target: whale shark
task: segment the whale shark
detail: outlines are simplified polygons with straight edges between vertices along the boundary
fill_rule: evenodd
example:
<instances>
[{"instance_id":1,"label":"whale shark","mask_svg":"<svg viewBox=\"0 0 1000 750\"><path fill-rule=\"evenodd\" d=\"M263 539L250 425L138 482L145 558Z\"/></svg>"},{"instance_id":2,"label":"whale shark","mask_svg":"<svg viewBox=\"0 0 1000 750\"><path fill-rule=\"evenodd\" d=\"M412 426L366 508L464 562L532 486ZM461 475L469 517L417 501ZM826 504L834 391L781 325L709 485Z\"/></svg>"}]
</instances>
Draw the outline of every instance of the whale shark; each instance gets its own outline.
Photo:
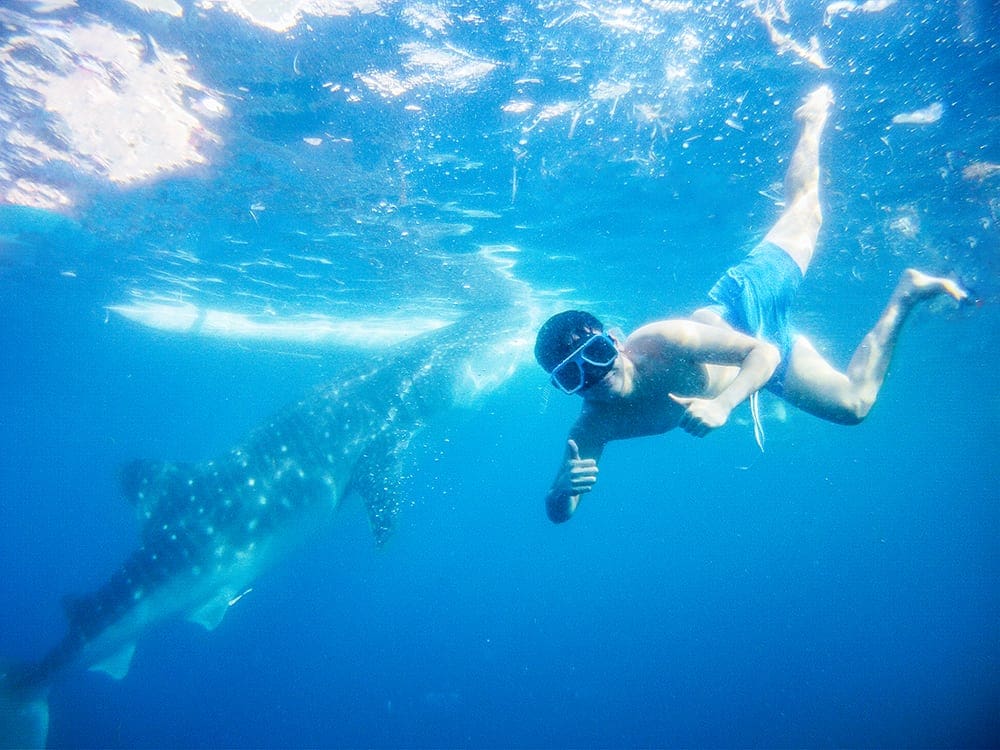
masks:
<instances>
[{"instance_id":1,"label":"whale shark","mask_svg":"<svg viewBox=\"0 0 1000 750\"><path fill-rule=\"evenodd\" d=\"M266 422L226 454L194 464L135 460L121 470L122 492L135 509L141 528L140 545L96 591L64 601L68 625L65 636L36 663L6 668L0 677L0 747L44 746L48 727L47 691L60 674L75 666L104 672L118 679L126 675L139 638L151 627L169 618L186 618L212 630L251 587L256 578L293 551L324 535L344 497L354 494L363 500L377 544L387 539L401 504L402 461L413 438L429 421L446 410L471 403L475 397L503 382L527 357L528 343L509 308L471 314L452 324L364 358Z\"/></svg>"}]
</instances>

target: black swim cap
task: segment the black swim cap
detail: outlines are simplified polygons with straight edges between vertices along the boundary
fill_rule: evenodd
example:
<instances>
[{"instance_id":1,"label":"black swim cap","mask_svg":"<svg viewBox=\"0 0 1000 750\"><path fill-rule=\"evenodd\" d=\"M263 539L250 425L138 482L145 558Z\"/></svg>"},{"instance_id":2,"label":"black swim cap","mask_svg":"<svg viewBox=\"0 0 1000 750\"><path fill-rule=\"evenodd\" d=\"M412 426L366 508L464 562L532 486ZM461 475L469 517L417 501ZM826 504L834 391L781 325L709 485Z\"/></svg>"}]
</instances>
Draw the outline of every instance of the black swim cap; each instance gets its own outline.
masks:
<instances>
[{"instance_id":1,"label":"black swim cap","mask_svg":"<svg viewBox=\"0 0 1000 750\"><path fill-rule=\"evenodd\" d=\"M569 310L557 314L548 319L541 327L537 335L534 352L536 360L548 373L565 359L588 337L604 332L604 327L600 320L591 314L583 311Z\"/></svg>"}]
</instances>

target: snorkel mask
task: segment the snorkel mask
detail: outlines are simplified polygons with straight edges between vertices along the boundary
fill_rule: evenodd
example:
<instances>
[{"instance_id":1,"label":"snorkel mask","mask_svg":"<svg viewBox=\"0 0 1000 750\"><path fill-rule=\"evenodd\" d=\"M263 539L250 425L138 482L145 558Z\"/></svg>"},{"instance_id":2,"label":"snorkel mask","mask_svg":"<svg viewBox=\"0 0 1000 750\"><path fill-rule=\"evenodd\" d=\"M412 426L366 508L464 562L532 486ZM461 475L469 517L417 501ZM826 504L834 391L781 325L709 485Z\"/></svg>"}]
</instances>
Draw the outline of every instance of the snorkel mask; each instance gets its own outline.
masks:
<instances>
[{"instance_id":1,"label":"snorkel mask","mask_svg":"<svg viewBox=\"0 0 1000 750\"><path fill-rule=\"evenodd\" d=\"M612 368L618 355L618 351L614 341L606 332L594 333L550 371L550 382L566 394L571 395L586 389L603 379Z\"/></svg>"}]
</instances>

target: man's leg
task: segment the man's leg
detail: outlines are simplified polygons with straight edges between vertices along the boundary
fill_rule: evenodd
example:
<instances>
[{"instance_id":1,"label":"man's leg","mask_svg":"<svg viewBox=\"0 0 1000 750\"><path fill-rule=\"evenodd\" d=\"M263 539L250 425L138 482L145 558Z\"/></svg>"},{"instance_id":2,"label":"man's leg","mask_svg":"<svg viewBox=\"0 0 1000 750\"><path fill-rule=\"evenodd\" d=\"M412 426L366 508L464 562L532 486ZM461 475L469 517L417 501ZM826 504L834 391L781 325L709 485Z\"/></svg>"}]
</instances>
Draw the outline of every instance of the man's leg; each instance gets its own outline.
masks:
<instances>
[{"instance_id":1,"label":"man's leg","mask_svg":"<svg viewBox=\"0 0 1000 750\"><path fill-rule=\"evenodd\" d=\"M784 250L795 260L804 276L813 256L822 219L819 197L819 151L821 137L833 99L831 90L824 85L810 93L795 113L795 118L803 125L799 140L793 152L784 182L786 209L764 238Z\"/></svg>"},{"instance_id":2,"label":"man's leg","mask_svg":"<svg viewBox=\"0 0 1000 750\"><path fill-rule=\"evenodd\" d=\"M802 129L785 176L786 208L763 239L781 249L793 260L804 276L813 255L822 219L818 195L820 139L833 101L832 92L824 85L810 93L795 113L795 119L802 123ZM731 274L727 271L708 295L716 305L728 309L730 317L751 317L750 311L743 311L742 315L735 309L745 304L744 292L733 289ZM713 308L704 308L696 311L691 318L710 325L730 326ZM780 301L785 307L792 302L790 298ZM739 269L739 264L728 271ZM777 268L772 276L779 274Z\"/></svg>"},{"instance_id":3,"label":"man's leg","mask_svg":"<svg viewBox=\"0 0 1000 750\"><path fill-rule=\"evenodd\" d=\"M782 397L796 407L821 418L841 424L857 424L866 417L874 403L886 375L898 336L906 317L917 303L945 293L960 302L968 294L951 279L930 276L909 268L903 274L887 305L873 329L865 336L855 352L845 373L837 372L804 337L798 337L791 352Z\"/></svg>"}]
</instances>

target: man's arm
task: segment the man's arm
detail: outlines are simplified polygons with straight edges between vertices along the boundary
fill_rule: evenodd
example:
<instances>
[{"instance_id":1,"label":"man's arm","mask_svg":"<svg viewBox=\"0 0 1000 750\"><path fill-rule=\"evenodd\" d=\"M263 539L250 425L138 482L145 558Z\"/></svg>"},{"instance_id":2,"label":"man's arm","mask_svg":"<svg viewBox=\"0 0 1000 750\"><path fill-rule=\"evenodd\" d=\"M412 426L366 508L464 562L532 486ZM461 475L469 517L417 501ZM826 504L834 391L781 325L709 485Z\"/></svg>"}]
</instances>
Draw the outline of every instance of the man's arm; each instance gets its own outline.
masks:
<instances>
[{"instance_id":1,"label":"man's arm","mask_svg":"<svg viewBox=\"0 0 1000 750\"><path fill-rule=\"evenodd\" d=\"M739 373L721 392L711 398L688 397L669 394L670 398L685 408L685 413L678 426L691 434L700 437L725 424L732 410L767 383L780 362L780 353L774 345L731 329L708 325L688 320L673 320L649 325L637 331L635 346L648 352L652 349L662 356L686 358L694 362L739 367Z\"/></svg>"},{"instance_id":2,"label":"man's arm","mask_svg":"<svg viewBox=\"0 0 1000 750\"><path fill-rule=\"evenodd\" d=\"M578 508L581 495L591 491L596 483L598 472L597 462L603 450L603 445L596 442L592 444L585 437L577 436L568 439L562 463L555 479L546 497L546 512L551 521L555 523L561 523L569 520ZM582 455L579 443L583 444Z\"/></svg>"}]
</instances>

